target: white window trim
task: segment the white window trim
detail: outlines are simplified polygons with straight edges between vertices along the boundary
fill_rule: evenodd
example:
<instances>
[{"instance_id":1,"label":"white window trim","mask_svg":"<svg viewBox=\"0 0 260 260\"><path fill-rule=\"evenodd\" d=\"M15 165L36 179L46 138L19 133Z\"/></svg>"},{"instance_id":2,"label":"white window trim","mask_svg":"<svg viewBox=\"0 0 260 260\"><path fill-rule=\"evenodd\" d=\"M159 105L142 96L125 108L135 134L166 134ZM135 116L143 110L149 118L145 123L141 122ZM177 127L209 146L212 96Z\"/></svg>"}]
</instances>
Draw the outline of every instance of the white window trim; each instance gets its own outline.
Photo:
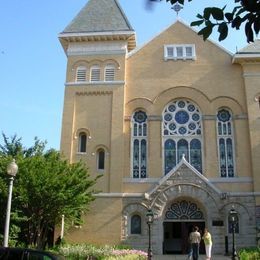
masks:
<instances>
[{"instance_id":1,"label":"white window trim","mask_svg":"<svg viewBox=\"0 0 260 260\"><path fill-rule=\"evenodd\" d=\"M194 60L196 59L195 44L172 44L168 45L164 45L164 59L165 61L170 60ZM186 47L191 47L192 51L192 56L186 56ZM183 56L177 56L177 47L181 47L183 51ZM173 56L168 56L168 48L172 48L173 52Z\"/></svg>"}]
</instances>

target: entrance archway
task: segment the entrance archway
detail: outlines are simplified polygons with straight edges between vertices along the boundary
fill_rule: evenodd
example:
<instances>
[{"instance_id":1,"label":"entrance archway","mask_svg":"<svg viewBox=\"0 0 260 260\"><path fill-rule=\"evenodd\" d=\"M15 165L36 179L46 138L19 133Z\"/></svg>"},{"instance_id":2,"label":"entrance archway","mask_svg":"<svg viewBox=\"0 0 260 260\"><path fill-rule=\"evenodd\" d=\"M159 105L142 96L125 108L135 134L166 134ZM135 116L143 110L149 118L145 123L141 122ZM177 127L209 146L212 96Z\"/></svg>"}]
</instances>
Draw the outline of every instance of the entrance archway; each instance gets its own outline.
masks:
<instances>
[{"instance_id":1,"label":"entrance archway","mask_svg":"<svg viewBox=\"0 0 260 260\"><path fill-rule=\"evenodd\" d=\"M194 226L198 226L201 234L205 227L204 213L203 213L196 203L182 199L174 202L169 206L165 212L163 224L163 254L188 254L189 244L188 238L191 231ZM202 253L204 253L204 246L201 242L200 251Z\"/></svg>"}]
</instances>

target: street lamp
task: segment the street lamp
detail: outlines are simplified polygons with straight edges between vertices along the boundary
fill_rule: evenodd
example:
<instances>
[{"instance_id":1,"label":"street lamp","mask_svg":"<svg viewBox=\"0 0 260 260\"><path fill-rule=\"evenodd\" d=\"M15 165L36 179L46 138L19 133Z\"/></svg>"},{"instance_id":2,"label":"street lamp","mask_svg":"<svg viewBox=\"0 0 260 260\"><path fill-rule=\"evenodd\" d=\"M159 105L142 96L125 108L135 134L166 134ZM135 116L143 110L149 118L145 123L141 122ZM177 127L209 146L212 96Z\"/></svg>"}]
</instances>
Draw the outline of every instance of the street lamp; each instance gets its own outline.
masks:
<instances>
[{"instance_id":1,"label":"street lamp","mask_svg":"<svg viewBox=\"0 0 260 260\"><path fill-rule=\"evenodd\" d=\"M12 195L13 183L14 178L16 175L18 171L18 167L14 159L13 160L7 167L7 174L8 174L10 178L9 187L8 197L6 213L5 229L4 234L4 247L8 247L9 233L10 220L11 204Z\"/></svg>"},{"instance_id":2,"label":"street lamp","mask_svg":"<svg viewBox=\"0 0 260 260\"><path fill-rule=\"evenodd\" d=\"M152 224L154 220L154 216L153 211L149 208L146 214L146 220L148 227L148 236L149 240L148 249L148 260L151 260L152 258L151 242L151 224Z\"/></svg>"},{"instance_id":3,"label":"street lamp","mask_svg":"<svg viewBox=\"0 0 260 260\"><path fill-rule=\"evenodd\" d=\"M234 208L232 208L229 213L228 219L231 224L232 230L232 260L236 260L237 258L237 254L235 248L235 230L236 226L238 223L238 215L237 210L236 212Z\"/></svg>"}]
</instances>

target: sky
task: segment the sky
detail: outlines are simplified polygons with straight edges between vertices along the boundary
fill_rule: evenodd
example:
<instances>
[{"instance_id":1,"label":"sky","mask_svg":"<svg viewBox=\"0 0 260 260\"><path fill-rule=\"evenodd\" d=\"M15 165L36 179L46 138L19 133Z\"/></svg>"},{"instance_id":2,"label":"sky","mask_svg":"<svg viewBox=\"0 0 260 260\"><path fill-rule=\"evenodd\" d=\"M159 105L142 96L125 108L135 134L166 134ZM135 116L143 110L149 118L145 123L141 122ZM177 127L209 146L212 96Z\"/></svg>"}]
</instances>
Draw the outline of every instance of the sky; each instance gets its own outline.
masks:
<instances>
[{"instance_id":1,"label":"sky","mask_svg":"<svg viewBox=\"0 0 260 260\"><path fill-rule=\"evenodd\" d=\"M1 92L0 111L0 131L9 137L16 135L22 138L22 142L25 147L33 146L35 137L47 142L47 148L53 148L59 150L60 144L66 66L66 56L58 39L58 35L70 22L87 2L87 0L47 0L43 1L35 0L6 0L1 2L0 31L0 88ZM153 4L153 8L147 9L144 0L119 0L121 6L137 36L137 45L142 46L169 26L176 21L176 13L171 9L171 5L165 1ZM231 2L225 10L232 10L232 2L220 0L210 1L194 0L186 5L179 13L178 18L189 24L196 19L196 15L201 12L205 6L216 5L223 7L227 2ZM217 42L218 34L214 33L210 38L218 44L233 53L247 45L243 30L230 32L228 39L222 42ZM4 143L2 137L0 137L0 144Z\"/></svg>"}]
</instances>

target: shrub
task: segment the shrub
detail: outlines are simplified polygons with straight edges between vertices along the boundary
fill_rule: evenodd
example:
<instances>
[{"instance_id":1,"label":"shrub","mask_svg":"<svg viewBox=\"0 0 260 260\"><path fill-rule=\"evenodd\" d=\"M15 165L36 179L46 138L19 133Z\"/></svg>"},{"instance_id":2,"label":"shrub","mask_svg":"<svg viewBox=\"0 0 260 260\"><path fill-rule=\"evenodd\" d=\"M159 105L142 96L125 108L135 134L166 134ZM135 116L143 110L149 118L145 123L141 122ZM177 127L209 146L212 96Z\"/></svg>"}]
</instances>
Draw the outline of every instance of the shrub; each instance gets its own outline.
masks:
<instances>
[{"instance_id":1,"label":"shrub","mask_svg":"<svg viewBox=\"0 0 260 260\"><path fill-rule=\"evenodd\" d=\"M260 248L245 248L240 250L239 251L239 259L242 260L259 260L260 258Z\"/></svg>"}]
</instances>

